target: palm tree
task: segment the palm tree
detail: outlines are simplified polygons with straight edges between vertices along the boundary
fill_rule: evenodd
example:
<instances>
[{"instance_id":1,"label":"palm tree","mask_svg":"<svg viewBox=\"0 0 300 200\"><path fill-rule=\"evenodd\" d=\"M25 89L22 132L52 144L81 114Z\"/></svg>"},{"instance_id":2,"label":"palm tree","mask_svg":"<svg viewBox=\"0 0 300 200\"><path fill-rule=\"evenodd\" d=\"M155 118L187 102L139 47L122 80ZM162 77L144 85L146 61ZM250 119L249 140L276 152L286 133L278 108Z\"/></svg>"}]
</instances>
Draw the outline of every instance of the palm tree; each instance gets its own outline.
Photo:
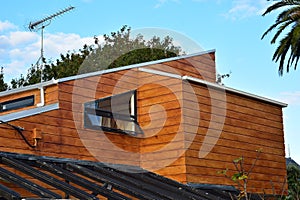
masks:
<instances>
[{"instance_id":1,"label":"palm tree","mask_svg":"<svg viewBox=\"0 0 300 200\"><path fill-rule=\"evenodd\" d=\"M277 27L277 31L271 41L271 44L274 44L280 35L283 35L284 32L288 30L287 34L280 40L279 44L274 53L272 59L276 62L280 61L279 64L279 70L278 68L279 75L283 75L284 69L284 64L287 60L286 68L286 72L290 72L289 71L292 66L295 70L300 57L300 0L282 0L276 3L275 3L267 8L267 9L263 14L263 16L281 8L288 7L279 14L274 24L269 27L266 32L262 35L262 39L271 31Z\"/></svg>"}]
</instances>

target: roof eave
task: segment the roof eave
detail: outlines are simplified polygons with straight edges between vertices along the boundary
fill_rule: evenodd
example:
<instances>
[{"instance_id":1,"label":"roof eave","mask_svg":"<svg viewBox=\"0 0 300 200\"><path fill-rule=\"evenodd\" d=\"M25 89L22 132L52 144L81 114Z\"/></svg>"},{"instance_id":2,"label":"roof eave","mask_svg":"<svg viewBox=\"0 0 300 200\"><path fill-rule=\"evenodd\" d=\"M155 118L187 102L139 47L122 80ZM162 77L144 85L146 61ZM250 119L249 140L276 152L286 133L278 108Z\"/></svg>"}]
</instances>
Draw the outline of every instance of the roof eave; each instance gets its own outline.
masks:
<instances>
[{"instance_id":1,"label":"roof eave","mask_svg":"<svg viewBox=\"0 0 300 200\"><path fill-rule=\"evenodd\" d=\"M126 70L143 67L150 65L153 65L161 63L175 61L177 60L189 58L202 55L211 53L215 53L217 51L214 49L210 50L209 50L191 54L178 56L174 57L157 60L140 63L130 65L126 66L123 66L115 68L109 69L93 72L82 74L77 75L64 78L58 80L59 83L74 80L89 77L96 76L104 74L116 72L124 70Z\"/></svg>"},{"instance_id":2,"label":"roof eave","mask_svg":"<svg viewBox=\"0 0 300 200\"><path fill-rule=\"evenodd\" d=\"M0 92L0 97L6 96L14 94L23 92L37 89L42 89L40 88L46 87L52 85L54 85L58 83L58 80L53 80L55 79L48 81L39 83L32 85L22 87L18 88L5 91Z\"/></svg>"},{"instance_id":3,"label":"roof eave","mask_svg":"<svg viewBox=\"0 0 300 200\"><path fill-rule=\"evenodd\" d=\"M215 87L213 88L221 89L226 91L235 93L241 95L246 96L251 98L256 99L273 104L283 107L287 107L288 105L288 104L275 100L257 95L243 91L232 88L214 83L213 83L200 79L189 76L183 76L182 79L185 80L194 82L206 85L210 87Z\"/></svg>"},{"instance_id":4,"label":"roof eave","mask_svg":"<svg viewBox=\"0 0 300 200\"><path fill-rule=\"evenodd\" d=\"M151 65L167 62L183 59L189 58L202 55L211 53L215 53L217 51L214 49L211 50L203 51L196 53L168 58L152 61L124 66L111 69L109 69L93 72L82 74L77 75L59 79L55 80L54 79L52 80L36 84L18 88L0 92L0 97L7 96L9 95L27 91L37 89L64 82L89 77L110 73L137 68L146 66Z\"/></svg>"}]
</instances>

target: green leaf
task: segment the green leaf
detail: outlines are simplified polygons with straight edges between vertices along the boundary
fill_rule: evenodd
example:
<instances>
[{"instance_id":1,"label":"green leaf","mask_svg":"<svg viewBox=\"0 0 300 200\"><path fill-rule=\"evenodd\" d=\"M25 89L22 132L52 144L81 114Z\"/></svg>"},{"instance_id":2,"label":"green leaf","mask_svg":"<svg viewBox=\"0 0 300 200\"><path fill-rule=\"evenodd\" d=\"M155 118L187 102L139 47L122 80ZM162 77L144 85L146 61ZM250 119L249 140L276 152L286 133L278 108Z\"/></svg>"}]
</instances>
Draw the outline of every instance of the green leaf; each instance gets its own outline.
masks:
<instances>
[{"instance_id":1,"label":"green leaf","mask_svg":"<svg viewBox=\"0 0 300 200\"><path fill-rule=\"evenodd\" d=\"M243 180L248 179L248 176L247 175L242 173L243 172L238 172L240 173L236 173L230 178L235 182L238 180Z\"/></svg>"},{"instance_id":2,"label":"green leaf","mask_svg":"<svg viewBox=\"0 0 300 200\"><path fill-rule=\"evenodd\" d=\"M236 174L232 175L231 179L235 182L238 180L240 179L238 178L242 176L242 173L240 172L238 173L234 173Z\"/></svg>"},{"instance_id":3,"label":"green leaf","mask_svg":"<svg viewBox=\"0 0 300 200\"><path fill-rule=\"evenodd\" d=\"M233 160L234 163L237 163L243 160L243 157L239 157L239 158Z\"/></svg>"},{"instance_id":4,"label":"green leaf","mask_svg":"<svg viewBox=\"0 0 300 200\"><path fill-rule=\"evenodd\" d=\"M243 180L248 179L248 176L244 174L243 175L238 177L239 180Z\"/></svg>"},{"instance_id":5,"label":"green leaf","mask_svg":"<svg viewBox=\"0 0 300 200\"><path fill-rule=\"evenodd\" d=\"M221 170L216 173L219 174L226 175L226 174L228 170L228 168L224 169L226 170Z\"/></svg>"}]
</instances>

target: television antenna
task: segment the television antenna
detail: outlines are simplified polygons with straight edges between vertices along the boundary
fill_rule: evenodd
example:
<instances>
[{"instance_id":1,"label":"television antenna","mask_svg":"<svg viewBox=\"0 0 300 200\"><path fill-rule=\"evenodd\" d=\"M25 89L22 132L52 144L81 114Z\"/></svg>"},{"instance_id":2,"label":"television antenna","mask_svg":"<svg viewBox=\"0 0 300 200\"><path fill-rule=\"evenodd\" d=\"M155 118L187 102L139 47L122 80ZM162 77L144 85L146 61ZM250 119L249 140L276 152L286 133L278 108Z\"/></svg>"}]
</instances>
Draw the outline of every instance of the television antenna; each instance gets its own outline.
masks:
<instances>
[{"instance_id":1,"label":"television antenna","mask_svg":"<svg viewBox=\"0 0 300 200\"><path fill-rule=\"evenodd\" d=\"M37 68L40 67L41 73L41 83L43 80L43 73L42 73L44 66L45 62L44 53L44 47L43 49L44 43L44 28L49 25L50 25L52 19L53 19L65 13L74 9L76 7L70 6L66 8L51 15L40 20L34 22L30 22L28 26L29 30L32 31L37 31L41 30L41 45L40 56L35 65Z\"/></svg>"}]
</instances>

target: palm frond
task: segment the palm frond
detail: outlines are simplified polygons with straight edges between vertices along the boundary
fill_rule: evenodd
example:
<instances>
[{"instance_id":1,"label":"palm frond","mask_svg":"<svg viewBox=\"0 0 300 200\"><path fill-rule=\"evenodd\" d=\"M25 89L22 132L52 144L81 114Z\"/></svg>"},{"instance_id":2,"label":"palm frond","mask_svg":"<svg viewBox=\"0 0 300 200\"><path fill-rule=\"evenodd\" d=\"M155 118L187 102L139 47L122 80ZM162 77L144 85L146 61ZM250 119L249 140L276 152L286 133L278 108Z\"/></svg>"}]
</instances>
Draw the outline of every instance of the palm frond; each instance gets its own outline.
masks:
<instances>
[{"instance_id":1,"label":"palm frond","mask_svg":"<svg viewBox=\"0 0 300 200\"><path fill-rule=\"evenodd\" d=\"M292 58L290 67L291 66L292 67L294 63L294 69L298 68L297 67L297 63L299 59L300 55L300 26L298 25L296 25L294 26L292 31L293 35L291 43L292 47L291 45L291 54Z\"/></svg>"},{"instance_id":2,"label":"palm frond","mask_svg":"<svg viewBox=\"0 0 300 200\"><path fill-rule=\"evenodd\" d=\"M300 1L296 0L295 1L291 0L283 0L281 1L276 3L268 7L264 13L261 15L264 16L269 13L274 11L285 6L287 6L300 5Z\"/></svg>"},{"instance_id":3,"label":"palm frond","mask_svg":"<svg viewBox=\"0 0 300 200\"><path fill-rule=\"evenodd\" d=\"M294 20L298 20L300 17L300 11L300 7L293 7L293 8L286 10L279 14L274 24L267 29L267 31L265 31L261 38L262 39L271 31L277 27L279 25L286 22L287 21L291 21L291 24ZM294 13L296 13L298 14L296 16Z\"/></svg>"},{"instance_id":4,"label":"palm frond","mask_svg":"<svg viewBox=\"0 0 300 200\"><path fill-rule=\"evenodd\" d=\"M282 39L281 39L280 43L275 52L273 56L273 60L276 62L280 61L279 62L279 68L278 70L280 75L283 75L284 65L284 61L285 63L286 56L290 48L291 39L288 34L287 36ZM289 65L287 65L287 68L289 68Z\"/></svg>"},{"instance_id":5,"label":"palm frond","mask_svg":"<svg viewBox=\"0 0 300 200\"><path fill-rule=\"evenodd\" d=\"M271 40L271 44L276 43L277 39L282 35L284 31L290 29L287 34L287 35L282 38L281 39L273 55L272 61L279 62L279 67L278 69L279 75L283 75L284 69L285 67L287 73L291 67L297 68L297 64L299 60L300 56L300 0L282 0L274 4L267 8L267 9L263 14L263 16L276 10L283 7L288 6L288 8L279 13L275 21L263 34L261 38L262 39L269 33L273 30L278 29Z\"/></svg>"},{"instance_id":6,"label":"palm frond","mask_svg":"<svg viewBox=\"0 0 300 200\"><path fill-rule=\"evenodd\" d=\"M296 20L298 16L299 19L299 17L300 7L298 6L292 6L292 7L287 9L287 10L281 12L277 17L276 22L283 21L287 19L289 19Z\"/></svg>"},{"instance_id":7,"label":"palm frond","mask_svg":"<svg viewBox=\"0 0 300 200\"><path fill-rule=\"evenodd\" d=\"M275 43L277 39L286 28L287 27L293 23L293 21L287 21L287 22L283 24L279 27L277 32L275 34L271 41L271 44L274 44Z\"/></svg>"}]
</instances>

